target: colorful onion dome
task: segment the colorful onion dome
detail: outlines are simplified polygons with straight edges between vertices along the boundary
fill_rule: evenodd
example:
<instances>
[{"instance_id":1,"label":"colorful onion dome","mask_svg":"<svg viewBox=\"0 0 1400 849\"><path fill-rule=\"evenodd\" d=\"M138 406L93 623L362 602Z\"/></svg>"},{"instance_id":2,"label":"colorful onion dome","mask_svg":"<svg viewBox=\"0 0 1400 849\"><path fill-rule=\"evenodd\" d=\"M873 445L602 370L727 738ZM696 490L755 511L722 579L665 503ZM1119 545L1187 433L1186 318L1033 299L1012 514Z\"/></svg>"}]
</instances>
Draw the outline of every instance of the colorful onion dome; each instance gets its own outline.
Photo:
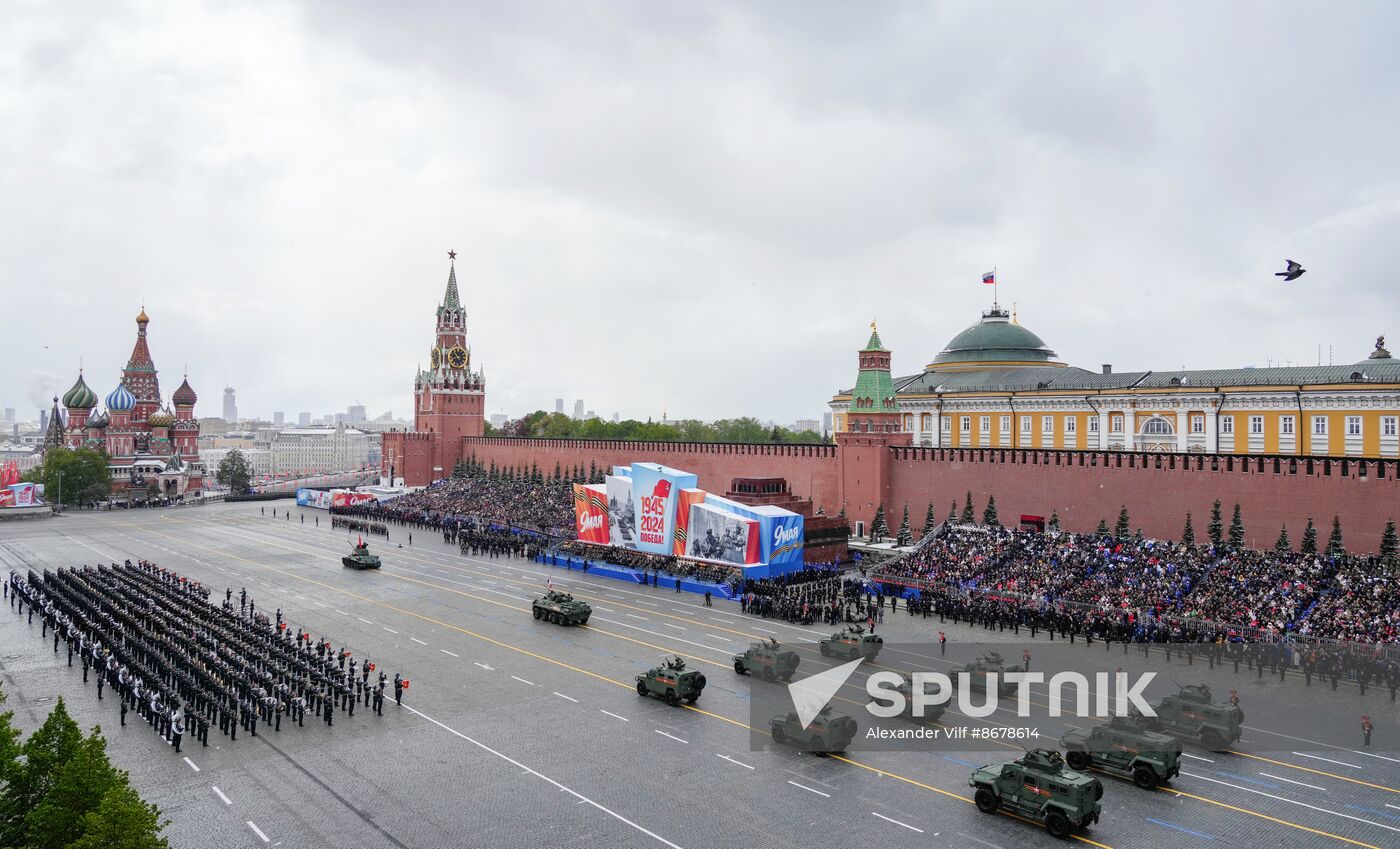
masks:
<instances>
[{"instance_id":1,"label":"colorful onion dome","mask_svg":"<svg viewBox=\"0 0 1400 849\"><path fill-rule=\"evenodd\" d=\"M143 305L140 312L136 318L137 324L144 324L149 323L150 320L145 311Z\"/></svg>"},{"instance_id":2,"label":"colorful onion dome","mask_svg":"<svg viewBox=\"0 0 1400 849\"><path fill-rule=\"evenodd\" d=\"M88 419L85 426L90 429L102 429L107 427L110 423L110 417L104 412L97 412Z\"/></svg>"},{"instance_id":3,"label":"colorful onion dome","mask_svg":"<svg viewBox=\"0 0 1400 849\"><path fill-rule=\"evenodd\" d=\"M188 382L187 377L173 394L172 399L177 406L193 406L197 401L197 395Z\"/></svg>"},{"instance_id":4,"label":"colorful onion dome","mask_svg":"<svg viewBox=\"0 0 1400 849\"><path fill-rule=\"evenodd\" d=\"M168 428L174 421L174 415L167 409L161 409L150 414L147 418L147 422L151 427L158 428Z\"/></svg>"},{"instance_id":5,"label":"colorful onion dome","mask_svg":"<svg viewBox=\"0 0 1400 849\"><path fill-rule=\"evenodd\" d=\"M109 394L105 400L106 406L111 413L124 412L130 412L136 406L136 400L133 395L124 385L120 384Z\"/></svg>"},{"instance_id":6,"label":"colorful onion dome","mask_svg":"<svg viewBox=\"0 0 1400 849\"><path fill-rule=\"evenodd\" d=\"M97 395L86 385L81 370L77 381L63 397L62 400L64 407L70 410L89 410L97 404Z\"/></svg>"}]
</instances>

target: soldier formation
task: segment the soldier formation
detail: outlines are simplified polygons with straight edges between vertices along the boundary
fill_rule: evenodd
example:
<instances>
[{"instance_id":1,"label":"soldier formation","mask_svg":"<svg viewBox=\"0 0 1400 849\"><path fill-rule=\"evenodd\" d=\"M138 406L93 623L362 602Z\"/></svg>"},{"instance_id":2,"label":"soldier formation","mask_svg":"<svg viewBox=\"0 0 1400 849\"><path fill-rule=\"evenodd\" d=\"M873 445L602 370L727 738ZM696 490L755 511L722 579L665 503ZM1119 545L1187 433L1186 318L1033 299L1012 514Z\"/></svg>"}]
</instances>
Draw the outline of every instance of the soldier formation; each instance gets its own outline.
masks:
<instances>
[{"instance_id":1,"label":"soldier formation","mask_svg":"<svg viewBox=\"0 0 1400 849\"><path fill-rule=\"evenodd\" d=\"M242 589L235 607L233 590L229 587L220 606L209 604L209 588L147 561L125 563L9 576L3 588L10 605L32 625L37 612L44 640L52 629L54 653L67 645L69 666L80 663L85 685L93 675L99 700L107 686L117 695L122 726L132 709L179 752L185 733L206 748L211 727L235 741L240 730L256 736L259 722L279 732L283 720L303 727L307 712L331 726L337 709L352 715L358 703L382 715L388 676L372 663L298 628L294 637L279 608L271 621ZM396 673L393 682L398 703L408 682Z\"/></svg>"}]
</instances>

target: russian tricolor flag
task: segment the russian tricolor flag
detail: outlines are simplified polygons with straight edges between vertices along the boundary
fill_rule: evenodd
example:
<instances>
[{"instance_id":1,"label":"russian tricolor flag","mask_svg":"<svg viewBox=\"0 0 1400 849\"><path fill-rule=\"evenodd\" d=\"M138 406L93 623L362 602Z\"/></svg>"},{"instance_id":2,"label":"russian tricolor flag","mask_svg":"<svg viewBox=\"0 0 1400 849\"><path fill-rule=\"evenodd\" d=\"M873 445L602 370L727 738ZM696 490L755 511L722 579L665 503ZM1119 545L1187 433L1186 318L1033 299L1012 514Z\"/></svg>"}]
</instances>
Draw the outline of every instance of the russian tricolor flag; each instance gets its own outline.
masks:
<instances>
[{"instance_id":1,"label":"russian tricolor flag","mask_svg":"<svg viewBox=\"0 0 1400 849\"><path fill-rule=\"evenodd\" d=\"M987 272L982 275L982 281L984 284L993 285L995 284L995 272Z\"/></svg>"}]
</instances>

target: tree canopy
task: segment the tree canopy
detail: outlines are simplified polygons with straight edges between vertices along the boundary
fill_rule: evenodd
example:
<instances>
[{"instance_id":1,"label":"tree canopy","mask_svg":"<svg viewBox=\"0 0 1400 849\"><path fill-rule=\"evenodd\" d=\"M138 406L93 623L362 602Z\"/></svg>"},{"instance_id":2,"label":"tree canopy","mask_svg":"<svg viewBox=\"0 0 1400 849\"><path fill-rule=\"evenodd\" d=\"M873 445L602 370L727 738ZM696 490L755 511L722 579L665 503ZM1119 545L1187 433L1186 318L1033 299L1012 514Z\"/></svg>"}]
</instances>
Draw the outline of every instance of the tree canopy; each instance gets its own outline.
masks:
<instances>
[{"instance_id":1,"label":"tree canopy","mask_svg":"<svg viewBox=\"0 0 1400 849\"><path fill-rule=\"evenodd\" d=\"M42 464L25 475L26 480L44 484L46 501L71 505L104 499L110 491L109 459L105 452L89 448L81 448L74 450L56 448L48 451Z\"/></svg>"},{"instance_id":2,"label":"tree canopy","mask_svg":"<svg viewBox=\"0 0 1400 849\"><path fill-rule=\"evenodd\" d=\"M216 478L218 482L228 487L233 495L243 495L249 493L251 480L251 468L245 456L237 449L230 449L220 461L216 471Z\"/></svg>"},{"instance_id":3,"label":"tree canopy","mask_svg":"<svg viewBox=\"0 0 1400 849\"><path fill-rule=\"evenodd\" d=\"M718 420L711 423L689 420L660 423L651 421L643 422L631 419L614 422L601 419L575 419L567 415L539 410L495 428L489 428L488 435L515 437L572 439L602 439L636 441L808 444L829 442L822 435L810 430L798 432L781 426L768 427L751 417Z\"/></svg>"}]
</instances>

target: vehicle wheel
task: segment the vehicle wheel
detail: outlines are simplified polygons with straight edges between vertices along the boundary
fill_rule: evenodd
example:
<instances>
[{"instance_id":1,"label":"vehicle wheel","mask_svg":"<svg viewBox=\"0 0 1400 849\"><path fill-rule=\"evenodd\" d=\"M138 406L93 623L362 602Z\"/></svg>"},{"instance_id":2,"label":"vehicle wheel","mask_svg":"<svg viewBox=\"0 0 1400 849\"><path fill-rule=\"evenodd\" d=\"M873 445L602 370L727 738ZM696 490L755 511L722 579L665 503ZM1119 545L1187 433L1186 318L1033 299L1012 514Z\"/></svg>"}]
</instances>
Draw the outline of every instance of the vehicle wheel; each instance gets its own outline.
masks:
<instances>
[{"instance_id":1,"label":"vehicle wheel","mask_svg":"<svg viewBox=\"0 0 1400 849\"><path fill-rule=\"evenodd\" d=\"M733 665L735 673L741 675L745 674L745 667L741 661L736 660Z\"/></svg>"},{"instance_id":2,"label":"vehicle wheel","mask_svg":"<svg viewBox=\"0 0 1400 849\"><path fill-rule=\"evenodd\" d=\"M644 681L637 681L637 692L639 696L645 697L648 693L646 685Z\"/></svg>"},{"instance_id":3,"label":"vehicle wheel","mask_svg":"<svg viewBox=\"0 0 1400 849\"><path fill-rule=\"evenodd\" d=\"M702 690L706 685L707 681L706 677L702 674L696 676L696 682L697 690Z\"/></svg>"},{"instance_id":4,"label":"vehicle wheel","mask_svg":"<svg viewBox=\"0 0 1400 849\"><path fill-rule=\"evenodd\" d=\"M1066 752L1066 761L1072 769L1083 771L1090 765L1090 758L1086 752L1075 750L1071 750Z\"/></svg>"},{"instance_id":5,"label":"vehicle wheel","mask_svg":"<svg viewBox=\"0 0 1400 849\"><path fill-rule=\"evenodd\" d=\"M1067 817L1061 812L1057 810L1053 810L1048 813L1045 824L1047 832L1052 836L1063 840L1069 838L1071 833L1071 826Z\"/></svg>"},{"instance_id":6,"label":"vehicle wheel","mask_svg":"<svg viewBox=\"0 0 1400 849\"><path fill-rule=\"evenodd\" d=\"M1145 765L1141 765L1133 770L1133 781L1139 788L1146 789L1152 789L1158 784L1155 771Z\"/></svg>"},{"instance_id":7,"label":"vehicle wheel","mask_svg":"<svg viewBox=\"0 0 1400 849\"><path fill-rule=\"evenodd\" d=\"M826 644L820 644L820 652L822 656L830 656L830 650Z\"/></svg>"},{"instance_id":8,"label":"vehicle wheel","mask_svg":"<svg viewBox=\"0 0 1400 849\"><path fill-rule=\"evenodd\" d=\"M791 682L793 677L792 673L789 673L781 676L781 680L786 683Z\"/></svg>"},{"instance_id":9,"label":"vehicle wheel","mask_svg":"<svg viewBox=\"0 0 1400 849\"><path fill-rule=\"evenodd\" d=\"M589 617L586 615L580 620L579 624L582 625L586 625Z\"/></svg>"},{"instance_id":10,"label":"vehicle wheel","mask_svg":"<svg viewBox=\"0 0 1400 849\"><path fill-rule=\"evenodd\" d=\"M668 689L665 695L665 699L669 706L675 707L679 705L680 701L679 697L673 689Z\"/></svg>"},{"instance_id":11,"label":"vehicle wheel","mask_svg":"<svg viewBox=\"0 0 1400 849\"><path fill-rule=\"evenodd\" d=\"M787 739L785 734L780 726L775 724L771 726L771 732L773 740L778 743L781 744L785 743Z\"/></svg>"},{"instance_id":12,"label":"vehicle wheel","mask_svg":"<svg viewBox=\"0 0 1400 849\"><path fill-rule=\"evenodd\" d=\"M1200 738L1200 742L1203 747L1212 751L1219 751L1225 748L1225 743L1222 737L1213 729L1208 729L1203 731Z\"/></svg>"},{"instance_id":13,"label":"vehicle wheel","mask_svg":"<svg viewBox=\"0 0 1400 849\"><path fill-rule=\"evenodd\" d=\"M533 615L534 619L538 620L541 618L542 614L541 610L537 608L533 608Z\"/></svg>"},{"instance_id":14,"label":"vehicle wheel","mask_svg":"<svg viewBox=\"0 0 1400 849\"><path fill-rule=\"evenodd\" d=\"M820 736L816 736L811 739L811 747L814 753L826 755L826 745L824 739Z\"/></svg>"},{"instance_id":15,"label":"vehicle wheel","mask_svg":"<svg viewBox=\"0 0 1400 849\"><path fill-rule=\"evenodd\" d=\"M764 680L770 683L774 681L775 675L772 667L764 667L761 675Z\"/></svg>"},{"instance_id":16,"label":"vehicle wheel","mask_svg":"<svg viewBox=\"0 0 1400 849\"><path fill-rule=\"evenodd\" d=\"M686 703L690 705L694 705L698 699L698 695L694 695L686 698Z\"/></svg>"},{"instance_id":17,"label":"vehicle wheel","mask_svg":"<svg viewBox=\"0 0 1400 849\"><path fill-rule=\"evenodd\" d=\"M979 787L975 794L975 800L977 808L984 813L992 814L996 812L999 806L999 801L993 792L988 787Z\"/></svg>"}]
</instances>

